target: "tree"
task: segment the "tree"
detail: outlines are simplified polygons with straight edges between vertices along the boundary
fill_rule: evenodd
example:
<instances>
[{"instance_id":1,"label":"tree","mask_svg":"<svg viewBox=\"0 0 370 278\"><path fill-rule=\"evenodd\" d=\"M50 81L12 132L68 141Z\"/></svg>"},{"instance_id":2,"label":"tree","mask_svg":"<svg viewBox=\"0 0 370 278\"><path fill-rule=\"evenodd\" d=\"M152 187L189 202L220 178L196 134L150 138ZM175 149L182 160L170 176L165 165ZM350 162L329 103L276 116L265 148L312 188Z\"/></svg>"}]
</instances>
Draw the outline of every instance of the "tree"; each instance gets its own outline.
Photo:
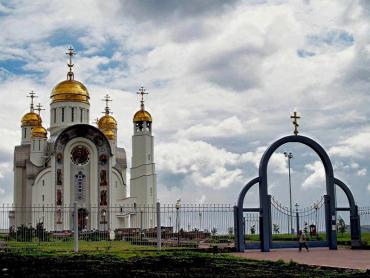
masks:
<instances>
[{"instance_id":1,"label":"tree","mask_svg":"<svg viewBox=\"0 0 370 278\"><path fill-rule=\"evenodd\" d=\"M346 225L344 219L340 216L338 216L337 229L337 231L341 233L342 237L345 232L346 230Z\"/></svg>"},{"instance_id":2,"label":"tree","mask_svg":"<svg viewBox=\"0 0 370 278\"><path fill-rule=\"evenodd\" d=\"M256 229L255 225L254 225L250 227L250 231L252 235L254 235L256 231Z\"/></svg>"},{"instance_id":3,"label":"tree","mask_svg":"<svg viewBox=\"0 0 370 278\"><path fill-rule=\"evenodd\" d=\"M279 234L281 232L279 230L280 228L278 224L273 224L273 230L275 234Z\"/></svg>"}]
</instances>

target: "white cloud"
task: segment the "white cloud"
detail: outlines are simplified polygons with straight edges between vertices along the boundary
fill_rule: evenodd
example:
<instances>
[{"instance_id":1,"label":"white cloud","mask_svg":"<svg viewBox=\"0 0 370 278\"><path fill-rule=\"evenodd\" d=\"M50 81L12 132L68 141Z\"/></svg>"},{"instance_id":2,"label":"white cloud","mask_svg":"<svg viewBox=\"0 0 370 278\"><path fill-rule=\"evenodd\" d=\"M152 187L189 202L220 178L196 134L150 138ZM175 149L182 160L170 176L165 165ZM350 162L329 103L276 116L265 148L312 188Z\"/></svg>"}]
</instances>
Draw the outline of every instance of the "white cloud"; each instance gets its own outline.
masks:
<instances>
[{"instance_id":1,"label":"white cloud","mask_svg":"<svg viewBox=\"0 0 370 278\"><path fill-rule=\"evenodd\" d=\"M365 168L358 170L356 174L359 176L366 176L367 172L367 169Z\"/></svg>"},{"instance_id":2,"label":"white cloud","mask_svg":"<svg viewBox=\"0 0 370 278\"><path fill-rule=\"evenodd\" d=\"M139 106L135 92L140 85L148 86L150 94L145 105L154 117L153 129L155 136L158 174L184 175L188 182L196 180L210 191L198 191L211 202L210 193L214 183L216 188L230 188L252 173L256 176L256 168L267 144L274 139L291 132L289 112L296 108L302 115L300 128L303 133L320 139L328 149L335 163L348 165L348 158L356 158L358 166L351 166L345 172L354 185L370 165L368 154L370 150L370 124L368 114L370 84L368 80L370 73L369 44L370 20L364 2L332 1L257 1L252 4L242 1L226 5L219 3L207 4L188 1L184 4L164 1L154 6L150 2L112 1L102 4L98 1L56 2L34 1L0 4L1 19L0 58L2 63L0 92L6 101L0 103L1 118L0 135L0 157L10 162L13 146L19 143L19 119L29 109L25 94L32 89L39 92L41 102L47 105L52 87L66 76L65 47L74 43L78 54L75 60L76 79L84 81L91 93L91 120L100 115L103 105L99 99L108 92L114 100L112 107L119 124L118 144L125 147L130 158L132 126L132 115ZM271 159L268 170L279 175L287 174L287 162L282 154L276 153ZM307 168L311 174L304 186L313 186L319 178L317 171ZM48 111L44 111L44 124L48 125Z\"/></svg>"},{"instance_id":3,"label":"white cloud","mask_svg":"<svg viewBox=\"0 0 370 278\"><path fill-rule=\"evenodd\" d=\"M241 121L235 116L228 118L223 120L219 122L214 121L214 122L207 125L201 124L194 125L185 130L180 130L177 136L180 138L195 138L193 139L202 138L212 138L216 137L222 138L240 135L245 134L246 130Z\"/></svg>"},{"instance_id":4,"label":"white cloud","mask_svg":"<svg viewBox=\"0 0 370 278\"><path fill-rule=\"evenodd\" d=\"M313 163L305 165L305 168L311 172L312 172L304 181L302 184L302 188L304 189L315 188L321 188L323 185L325 181L325 171L323 165L321 161L316 161Z\"/></svg>"},{"instance_id":5,"label":"white cloud","mask_svg":"<svg viewBox=\"0 0 370 278\"><path fill-rule=\"evenodd\" d=\"M341 157L356 157L363 158L367 156L367 155L370 151L370 132L364 131L359 133L358 133L338 142L338 145L330 148L329 150L329 154Z\"/></svg>"}]
</instances>

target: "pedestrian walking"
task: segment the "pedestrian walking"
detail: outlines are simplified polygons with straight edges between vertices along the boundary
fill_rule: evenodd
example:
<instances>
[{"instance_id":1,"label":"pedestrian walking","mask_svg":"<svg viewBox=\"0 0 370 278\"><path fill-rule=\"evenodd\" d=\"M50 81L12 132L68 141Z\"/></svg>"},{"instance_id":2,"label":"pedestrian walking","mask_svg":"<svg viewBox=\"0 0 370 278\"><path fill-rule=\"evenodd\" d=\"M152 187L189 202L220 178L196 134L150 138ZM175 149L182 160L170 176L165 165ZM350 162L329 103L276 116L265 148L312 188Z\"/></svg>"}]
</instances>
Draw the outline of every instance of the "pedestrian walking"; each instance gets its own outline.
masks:
<instances>
[{"instance_id":1,"label":"pedestrian walking","mask_svg":"<svg viewBox=\"0 0 370 278\"><path fill-rule=\"evenodd\" d=\"M307 238L305 234L306 233L304 233L300 230L298 233L298 239L299 247L299 251L301 251L303 246L304 247L305 247L308 253L309 250L307 244Z\"/></svg>"}]
</instances>

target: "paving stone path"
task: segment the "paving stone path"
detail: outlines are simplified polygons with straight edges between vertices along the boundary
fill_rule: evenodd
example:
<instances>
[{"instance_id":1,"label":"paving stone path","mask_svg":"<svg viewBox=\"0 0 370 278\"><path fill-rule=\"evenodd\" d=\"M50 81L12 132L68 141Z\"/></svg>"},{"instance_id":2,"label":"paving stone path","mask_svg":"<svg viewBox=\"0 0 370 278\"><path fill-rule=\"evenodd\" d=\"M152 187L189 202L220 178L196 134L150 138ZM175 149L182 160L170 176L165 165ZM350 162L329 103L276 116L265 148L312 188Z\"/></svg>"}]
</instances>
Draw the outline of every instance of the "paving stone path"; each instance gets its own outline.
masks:
<instances>
[{"instance_id":1,"label":"paving stone path","mask_svg":"<svg viewBox=\"0 0 370 278\"><path fill-rule=\"evenodd\" d=\"M296 249L274 249L269 252L263 252L255 250L249 250L242 253L233 253L233 255L252 259L277 261L278 260L283 260L287 262L291 260L301 264L324 266L344 268L357 269L363 270L370 269L370 250L355 250L347 249L329 250L326 248L313 248L308 252L304 250L300 252Z\"/></svg>"}]
</instances>

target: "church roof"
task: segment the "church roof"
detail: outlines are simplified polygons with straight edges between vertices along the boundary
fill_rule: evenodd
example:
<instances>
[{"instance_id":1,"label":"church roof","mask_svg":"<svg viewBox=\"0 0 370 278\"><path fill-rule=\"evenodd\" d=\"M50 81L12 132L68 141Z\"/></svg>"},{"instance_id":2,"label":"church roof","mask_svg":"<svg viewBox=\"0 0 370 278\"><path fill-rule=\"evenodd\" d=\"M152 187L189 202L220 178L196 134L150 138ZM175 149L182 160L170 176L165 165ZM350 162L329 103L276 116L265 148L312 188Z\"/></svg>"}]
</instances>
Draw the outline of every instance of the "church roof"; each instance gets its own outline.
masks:
<instances>
[{"instance_id":1,"label":"church roof","mask_svg":"<svg viewBox=\"0 0 370 278\"><path fill-rule=\"evenodd\" d=\"M57 84L53 89L51 94L51 98L52 102L81 102L89 104L89 101L90 97L87 88L80 82L76 80L66 80Z\"/></svg>"}]
</instances>

